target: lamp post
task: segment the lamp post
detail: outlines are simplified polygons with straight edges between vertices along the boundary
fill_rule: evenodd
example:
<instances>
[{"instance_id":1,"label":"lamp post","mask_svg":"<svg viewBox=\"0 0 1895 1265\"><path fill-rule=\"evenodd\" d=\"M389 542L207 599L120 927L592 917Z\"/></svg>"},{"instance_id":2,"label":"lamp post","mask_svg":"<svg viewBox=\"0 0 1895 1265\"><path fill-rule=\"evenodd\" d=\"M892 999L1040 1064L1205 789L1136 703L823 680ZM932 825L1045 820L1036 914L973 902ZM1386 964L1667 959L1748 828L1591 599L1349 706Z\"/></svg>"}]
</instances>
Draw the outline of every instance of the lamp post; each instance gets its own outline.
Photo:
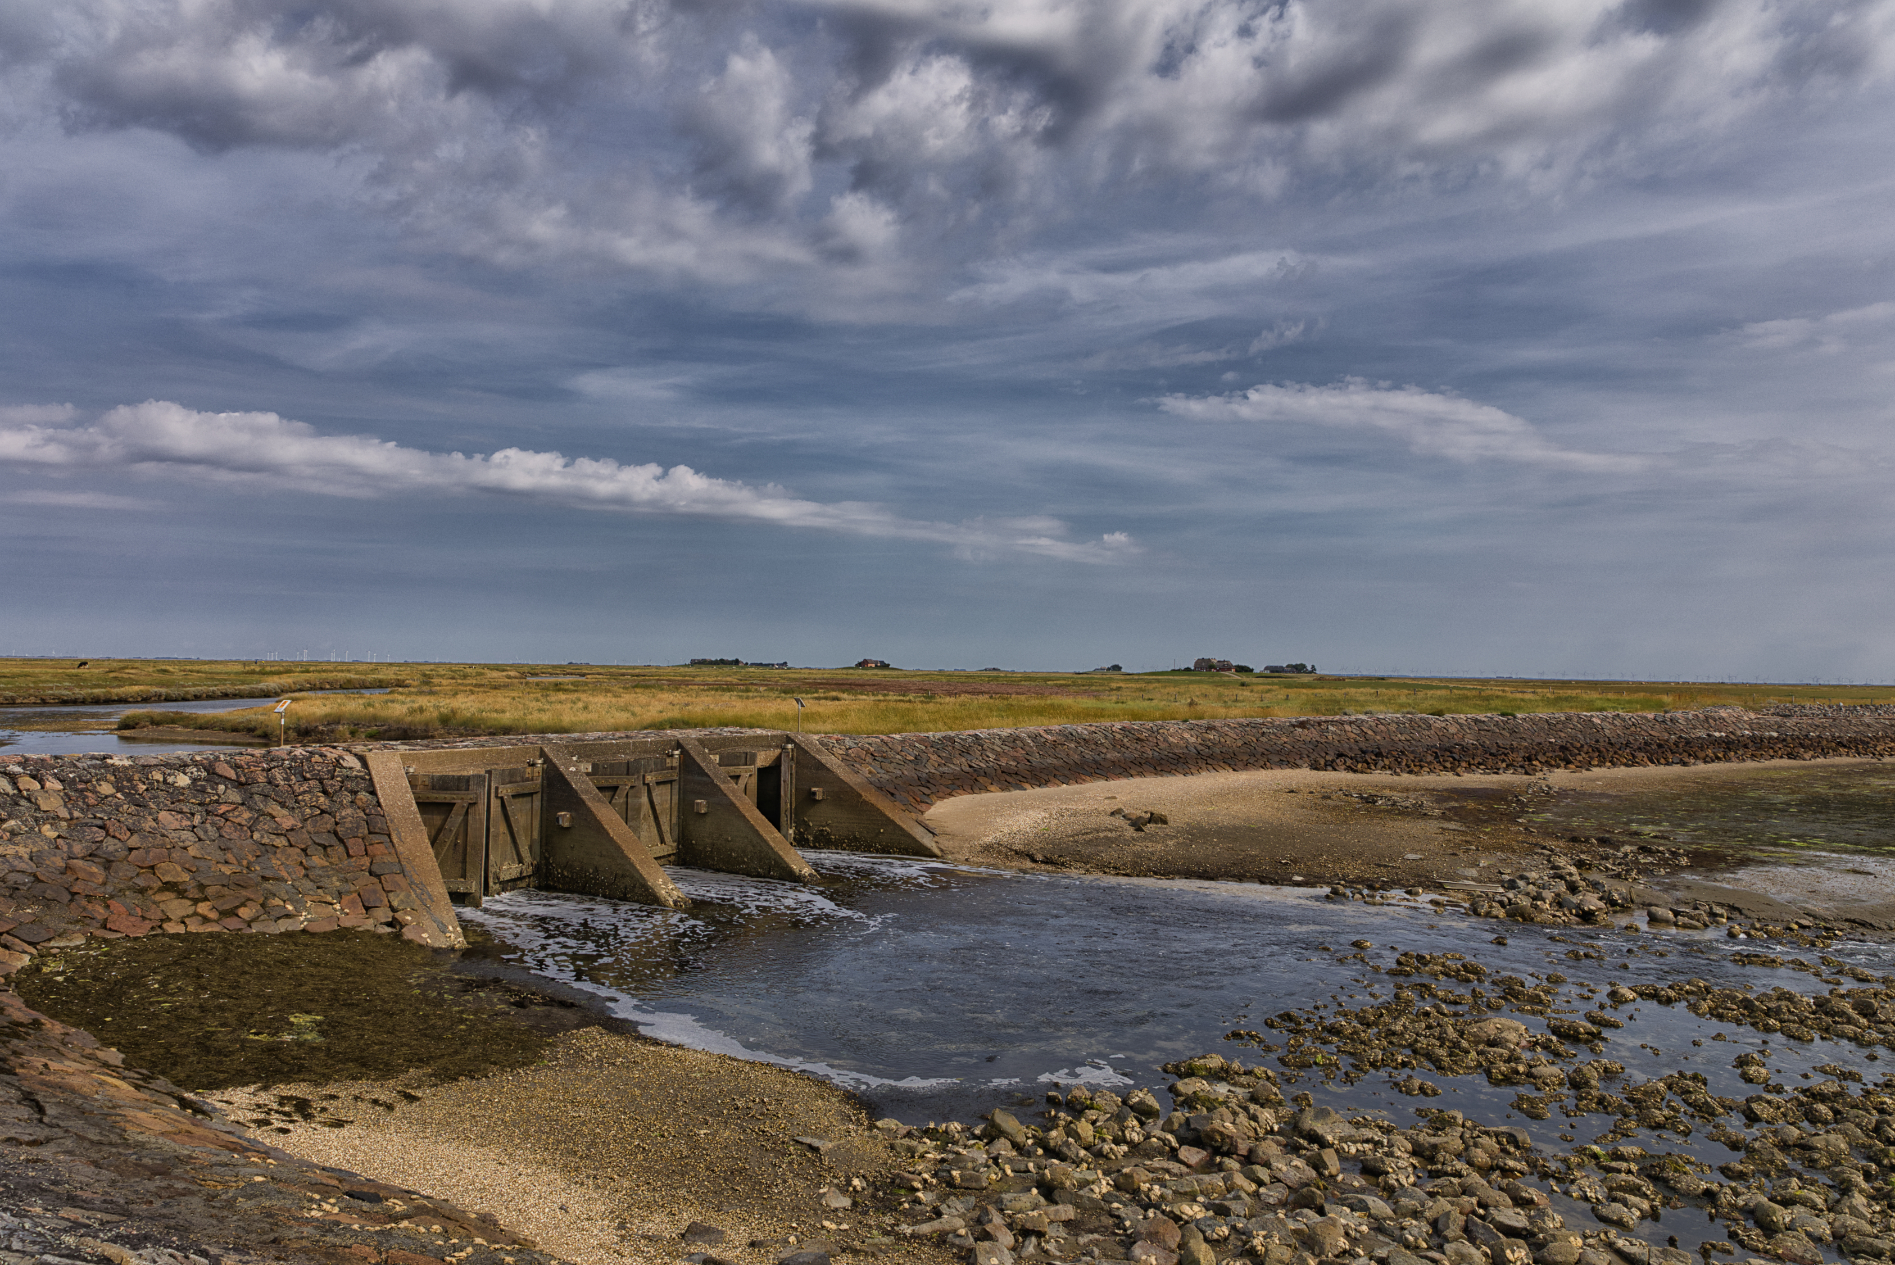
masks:
<instances>
[{"instance_id":1,"label":"lamp post","mask_svg":"<svg viewBox=\"0 0 1895 1265\"><path fill-rule=\"evenodd\" d=\"M279 745L286 745L286 711L292 700L284 699L273 709L279 720Z\"/></svg>"}]
</instances>

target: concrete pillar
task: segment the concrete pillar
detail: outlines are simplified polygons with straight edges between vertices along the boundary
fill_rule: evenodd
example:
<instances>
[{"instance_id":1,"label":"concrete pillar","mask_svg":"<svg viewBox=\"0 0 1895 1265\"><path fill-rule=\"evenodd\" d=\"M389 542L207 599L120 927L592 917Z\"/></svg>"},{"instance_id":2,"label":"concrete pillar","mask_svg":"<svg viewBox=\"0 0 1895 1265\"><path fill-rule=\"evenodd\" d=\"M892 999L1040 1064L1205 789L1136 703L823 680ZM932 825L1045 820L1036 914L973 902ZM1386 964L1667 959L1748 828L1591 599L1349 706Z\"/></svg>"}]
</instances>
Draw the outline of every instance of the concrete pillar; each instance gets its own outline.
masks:
<instances>
[{"instance_id":1,"label":"concrete pillar","mask_svg":"<svg viewBox=\"0 0 1895 1265\"><path fill-rule=\"evenodd\" d=\"M794 799L785 806L798 843L806 847L928 857L943 857L930 832L894 803L804 735L787 735L795 748Z\"/></svg>"},{"instance_id":2,"label":"concrete pillar","mask_svg":"<svg viewBox=\"0 0 1895 1265\"><path fill-rule=\"evenodd\" d=\"M403 936L434 948L463 948L467 946L433 852L432 846L408 782L401 752L382 751L367 753L366 760L384 816L388 822L391 842L403 866L413 895L420 899L415 921L404 927Z\"/></svg>"},{"instance_id":3,"label":"concrete pillar","mask_svg":"<svg viewBox=\"0 0 1895 1265\"><path fill-rule=\"evenodd\" d=\"M548 889L682 908L690 904L652 858L652 851L610 806L581 769L584 762L573 751L558 745L543 745L542 855L536 886Z\"/></svg>"},{"instance_id":4,"label":"concrete pillar","mask_svg":"<svg viewBox=\"0 0 1895 1265\"><path fill-rule=\"evenodd\" d=\"M680 798L679 861L706 869L784 880L814 882L817 877L813 869L744 795L739 795L714 756L693 739L680 737L678 794Z\"/></svg>"}]
</instances>

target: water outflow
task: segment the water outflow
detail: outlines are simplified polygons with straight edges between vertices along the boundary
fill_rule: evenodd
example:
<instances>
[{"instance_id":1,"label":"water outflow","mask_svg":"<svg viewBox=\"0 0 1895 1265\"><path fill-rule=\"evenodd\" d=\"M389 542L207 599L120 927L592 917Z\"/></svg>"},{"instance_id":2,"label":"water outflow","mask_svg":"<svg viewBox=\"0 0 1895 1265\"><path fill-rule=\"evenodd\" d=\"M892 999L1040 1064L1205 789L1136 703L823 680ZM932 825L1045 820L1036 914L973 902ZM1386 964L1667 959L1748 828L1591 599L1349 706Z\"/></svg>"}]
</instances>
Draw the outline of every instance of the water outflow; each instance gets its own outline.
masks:
<instances>
[{"instance_id":1,"label":"water outflow","mask_svg":"<svg viewBox=\"0 0 1895 1265\"><path fill-rule=\"evenodd\" d=\"M696 905L686 912L521 890L465 913L515 949L519 966L599 993L612 1011L659 1039L810 1071L856 1090L877 1112L910 1122L972 1116L1062 1083L1162 1085L1162 1063L1209 1051L1271 1064L1260 1051L1222 1040L1232 1029L1262 1029L1268 1017L1290 1008L1352 1006L1390 996L1398 981L1347 960L1353 940L1372 941L1366 960L1387 968L1398 951L1463 952L1497 975L1565 976L1608 986L1704 978L1714 983L1821 990L1806 974L1734 965L1731 952L1761 947L1710 933L1647 934L1522 926L1441 914L1419 902L1382 908L1326 898L1324 889L1003 873L908 860L808 852L826 882L817 889L676 868L671 874ZM1619 1011L1627 1026L1611 1033L1607 1051L1638 1080L1676 1070L1705 1072L1714 1094L1750 1094L1731 1064L1740 1051L1762 1048L1789 1079L1825 1061L1859 1069L1872 1081L1881 1073L1864 1049L1822 1039L1804 1047L1700 1019L1680 1007L1643 1003ZM1424 1101L1398 1095L1387 1072L1328 1087L1310 1070L1296 1086L1341 1109L1379 1108L1407 1120L1416 1106L1463 1109L1492 1124L1508 1119L1515 1089L1492 1088L1481 1076L1433 1076L1444 1094ZM1611 1125L1605 1116L1569 1121L1557 1114L1545 1122L1511 1118L1553 1149L1590 1140ZM1886 971L1893 955L1882 945L1838 944L1829 951L1846 962ZM1703 1158L1721 1162L1730 1153L1706 1144Z\"/></svg>"}]
</instances>

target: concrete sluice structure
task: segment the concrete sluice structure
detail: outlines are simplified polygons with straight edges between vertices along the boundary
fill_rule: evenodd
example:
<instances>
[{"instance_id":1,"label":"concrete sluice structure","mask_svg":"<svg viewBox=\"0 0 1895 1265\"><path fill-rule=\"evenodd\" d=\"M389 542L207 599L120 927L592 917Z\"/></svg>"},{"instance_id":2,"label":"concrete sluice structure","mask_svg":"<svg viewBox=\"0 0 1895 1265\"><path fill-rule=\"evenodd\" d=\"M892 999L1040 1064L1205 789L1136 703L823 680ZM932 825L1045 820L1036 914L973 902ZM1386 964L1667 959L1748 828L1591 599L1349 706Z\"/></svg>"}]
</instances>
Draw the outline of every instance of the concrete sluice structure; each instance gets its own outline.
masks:
<instances>
[{"instance_id":1,"label":"concrete sluice structure","mask_svg":"<svg viewBox=\"0 0 1895 1265\"><path fill-rule=\"evenodd\" d=\"M798 845L898 855L941 856L928 831L849 768L800 734L749 732L731 735L675 733L615 740L371 751L366 758L396 849L413 870L430 857L437 873L420 876L447 903L477 906L487 897L525 886L682 908L688 903L661 867L670 863L790 882L814 882L815 872L797 850Z\"/></svg>"}]
</instances>

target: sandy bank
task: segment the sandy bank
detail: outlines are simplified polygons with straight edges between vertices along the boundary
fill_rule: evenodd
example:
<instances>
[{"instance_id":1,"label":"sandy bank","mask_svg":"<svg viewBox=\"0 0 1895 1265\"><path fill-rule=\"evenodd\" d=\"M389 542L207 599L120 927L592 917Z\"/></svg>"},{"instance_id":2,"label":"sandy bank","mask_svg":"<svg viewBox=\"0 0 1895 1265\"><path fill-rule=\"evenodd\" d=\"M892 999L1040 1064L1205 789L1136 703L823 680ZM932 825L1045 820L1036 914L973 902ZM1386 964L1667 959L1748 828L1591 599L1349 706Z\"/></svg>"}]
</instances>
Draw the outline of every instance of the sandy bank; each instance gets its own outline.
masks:
<instances>
[{"instance_id":1,"label":"sandy bank","mask_svg":"<svg viewBox=\"0 0 1895 1265\"><path fill-rule=\"evenodd\" d=\"M680 1235L695 1220L726 1231L722 1244L699 1244L731 1262L770 1262L796 1242L854 1252L894 1249L888 1181L902 1163L854 1100L830 1084L770 1066L593 1029L565 1034L540 1066L495 1076L432 1086L414 1081L290 1085L212 1095L285 1151L490 1212L549 1251L584 1265L677 1261L687 1250ZM945 1250L901 1240L898 1259L923 1263L956 1259ZM829 1191L852 1199L853 1207L834 1210L823 1199ZM828 1144L819 1153L804 1137Z\"/></svg>"},{"instance_id":2,"label":"sandy bank","mask_svg":"<svg viewBox=\"0 0 1895 1265\"><path fill-rule=\"evenodd\" d=\"M1539 842L1511 819L1531 806L1519 798L1546 780L1516 776L1404 777L1273 770L1139 779L993 794L959 796L935 805L922 819L952 859L1001 867L1276 882L1422 884L1481 877L1483 871L1531 851ZM1154 811L1168 820L1136 828L1130 821Z\"/></svg>"},{"instance_id":3,"label":"sandy bank","mask_svg":"<svg viewBox=\"0 0 1895 1265\"><path fill-rule=\"evenodd\" d=\"M1664 790L1691 793L1738 786L1767 774L1886 768L1874 760L1768 760L1687 767L1633 767L1548 773L1415 776L1276 770L1146 778L957 797L934 804L922 819L952 860L1004 868L1274 882L1430 887L1494 881L1498 872L1549 849L1573 859L1614 851L1637 839L1635 835L1580 842L1536 819L1564 796L1583 795L1594 801ZM1814 917L1853 920L1869 928L1895 925L1895 867L1871 860L1848 866L1746 864L1730 855L1698 852L1685 865L1664 867L1647 875L1656 892L1716 898L1759 918ZM1152 812L1166 819L1136 828L1131 823Z\"/></svg>"}]
</instances>

